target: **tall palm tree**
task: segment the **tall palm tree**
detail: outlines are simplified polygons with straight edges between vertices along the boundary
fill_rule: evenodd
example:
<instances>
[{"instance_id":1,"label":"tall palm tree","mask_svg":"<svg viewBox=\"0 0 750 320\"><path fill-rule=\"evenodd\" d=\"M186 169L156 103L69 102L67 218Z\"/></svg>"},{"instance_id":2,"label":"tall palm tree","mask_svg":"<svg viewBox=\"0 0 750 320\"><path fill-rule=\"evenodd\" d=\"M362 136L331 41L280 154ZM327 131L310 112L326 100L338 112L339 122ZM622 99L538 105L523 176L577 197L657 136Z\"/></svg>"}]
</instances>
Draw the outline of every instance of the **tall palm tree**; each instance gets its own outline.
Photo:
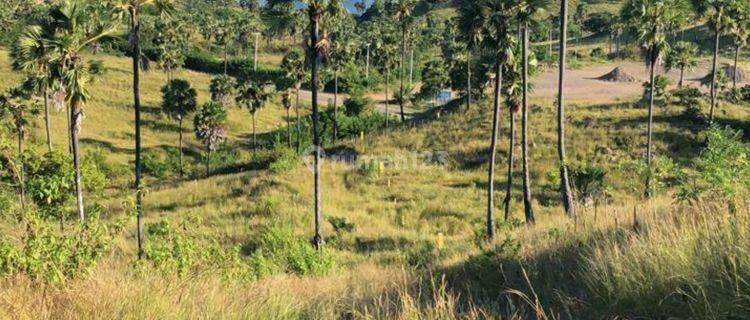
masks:
<instances>
[{"instance_id":1,"label":"tall palm tree","mask_svg":"<svg viewBox=\"0 0 750 320\"><path fill-rule=\"evenodd\" d=\"M334 93L333 106L334 110L333 119L333 141L337 141L339 132L338 118L339 76L346 64L352 61L354 57L354 51L356 47L354 31L356 25L354 20L348 12L341 2L332 2L327 11L329 25L330 52L328 56L327 63L333 75L334 87Z\"/></svg>"},{"instance_id":2,"label":"tall palm tree","mask_svg":"<svg viewBox=\"0 0 750 320\"><path fill-rule=\"evenodd\" d=\"M506 63L505 71L503 75L505 84L503 90L505 96L508 109L509 119L509 141L508 162L507 175L506 194L503 201L504 213L504 220L508 220L510 216L510 207L512 198L513 172L515 161L515 151L516 143L515 139L516 133L516 114L519 112L521 104L521 89L522 85L521 72L517 59L509 59L517 56L511 55Z\"/></svg>"},{"instance_id":3,"label":"tall palm tree","mask_svg":"<svg viewBox=\"0 0 750 320\"><path fill-rule=\"evenodd\" d=\"M534 20L536 14L545 9L548 5L547 0L524 0L520 4L518 19L521 30L521 49L522 101L521 109L522 131L522 165L523 187L524 209L526 221L527 224L533 224L535 221L531 199L528 157L528 93L529 55L528 51L529 43L529 26Z\"/></svg>"},{"instance_id":4,"label":"tall palm tree","mask_svg":"<svg viewBox=\"0 0 750 320\"><path fill-rule=\"evenodd\" d=\"M299 107L300 109L300 93L301 87L307 76L305 60L298 51L291 51L284 56L281 64L281 68L285 73L286 78L292 81L296 94L295 112L296 116L296 129L297 139L296 143L297 153L301 152L301 124Z\"/></svg>"},{"instance_id":5,"label":"tall palm tree","mask_svg":"<svg viewBox=\"0 0 750 320\"><path fill-rule=\"evenodd\" d=\"M188 81L184 79L172 79L167 85L162 88L162 108L164 112L179 122L179 167L180 177L184 176L183 163L183 122L186 116L195 111L197 107L197 94Z\"/></svg>"},{"instance_id":6,"label":"tall palm tree","mask_svg":"<svg viewBox=\"0 0 750 320\"><path fill-rule=\"evenodd\" d=\"M400 86L399 101L401 122L405 121L404 105L405 89L404 83L405 79L405 64L406 48L408 28L411 22L412 11L413 9L413 4L412 0L395 0L392 3L395 16L399 23L401 30L401 42L400 65Z\"/></svg>"},{"instance_id":7,"label":"tall palm tree","mask_svg":"<svg viewBox=\"0 0 750 320\"><path fill-rule=\"evenodd\" d=\"M40 25L27 27L21 34L18 39L14 44L11 51L12 65L14 69L26 72L29 76L29 80L33 81L35 89L43 98L44 104L46 138L49 153L53 150L51 131L51 126L49 112L49 90L56 80L51 69L52 52L46 41L51 38L54 31L48 20L42 20Z\"/></svg>"},{"instance_id":8,"label":"tall palm tree","mask_svg":"<svg viewBox=\"0 0 750 320\"><path fill-rule=\"evenodd\" d=\"M472 104L472 71L471 67L473 62L472 58L473 52L478 44L482 42L482 34L481 30L482 26L482 21L478 6L475 5L475 1L471 0L461 0L458 4L458 22L459 38L465 43L467 52L467 109L470 109Z\"/></svg>"},{"instance_id":9,"label":"tall palm tree","mask_svg":"<svg viewBox=\"0 0 750 320\"><path fill-rule=\"evenodd\" d=\"M572 192L570 185L568 166L566 160L565 135L565 107L564 100L565 78L567 44L568 8L568 0L561 0L560 8L559 57L559 64L558 69L559 73L558 82L557 111L557 150L560 169L560 189L563 206L566 213L570 216L574 216L575 214Z\"/></svg>"},{"instance_id":10,"label":"tall palm tree","mask_svg":"<svg viewBox=\"0 0 750 320\"><path fill-rule=\"evenodd\" d=\"M137 223L138 259L142 258L143 254L143 204L141 156L142 152L141 141L141 111L140 88L140 63L141 55L140 41L141 33L140 14L142 10L147 7L155 7L158 12L166 14L173 9L173 4L171 0L119 0L118 7L122 12L126 12L129 17L130 37L131 52L133 75L133 94L135 126L135 180Z\"/></svg>"},{"instance_id":11,"label":"tall palm tree","mask_svg":"<svg viewBox=\"0 0 750 320\"><path fill-rule=\"evenodd\" d=\"M691 42L680 41L675 44L666 56L664 65L667 72L673 69L678 69L680 73L678 83L678 87L683 87L684 73L687 70L691 70L697 67L697 62L696 57L698 53L698 48L696 44Z\"/></svg>"},{"instance_id":12,"label":"tall palm tree","mask_svg":"<svg viewBox=\"0 0 750 320\"><path fill-rule=\"evenodd\" d=\"M630 0L624 8L624 14L630 23L637 31L638 40L641 44L649 69L649 83L650 89L648 115L647 144L646 161L647 171L645 196L650 198L653 194L652 181L652 170L651 166L652 154L653 111L655 96L655 81L656 65L660 60L663 53L669 51L669 45L667 41L667 34L676 28L680 17L679 5L678 0Z\"/></svg>"},{"instance_id":13,"label":"tall palm tree","mask_svg":"<svg viewBox=\"0 0 750 320\"><path fill-rule=\"evenodd\" d=\"M238 105L246 107L251 114L252 118L253 149L254 156L255 154L257 146L256 125L256 113L265 106L270 96L263 88L251 81L244 81L238 85L237 92L236 101Z\"/></svg>"},{"instance_id":14,"label":"tall palm tree","mask_svg":"<svg viewBox=\"0 0 750 320\"><path fill-rule=\"evenodd\" d=\"M741 49L746 46L750 37L750 4L746 1L740 1L732 6L729 14L733 21L731 32L734 36L735 52L734 56L733 73L732 81L733 85L732 90L736 89L737 85L738 71L738 62Z\"/></svg>"},{"instance_id":15,"label":"tall palm tree","mask_svg":"<svg viewBox=\"0 0 750 320\"><path fill-rule=\"evenodd\" d=\"M707 11L708 15L708 23L711 29L714 33L714 40L711 79L710 92L710 99L709 124L712 124L714 120L714 112L717 100L717 83L718 62L720 46L720 39L723 32L732 29L734 21L729 13L735 3L735 0L705 0L700 3L699 10Z\"/></svg>"},{"instance_id":16,"label":"tall palm tree","mask_svg":"<svg viewBox=\"0 0 750 320\"><path fill-rule=\"evenodd\" d=\"M65 103L69 106L70 132L75 178L77 214L82 222L85 218L85 213L83 199L83 184L81 180L79 138L83 117L84 107L89 97L88 86L94 72L99 68L92 64L87 64L83 52L93 44L116 33L116 25L107 25L93 32L85 33L88 14L85 0L65 0L60 5L53 8L49 13L54 32L50 39L46 39L52 53L52 64L58 66L59 70L62 89L65 94Z\"/></svg>"},{"instance_id":17,"label":"tall palm tree","mask_svg":"<svg viewBox=\"0 0 750 320\"><path fill-rule=\"evenodd\" d=\"M478 3L483 21L486 46L492 49L496 58L495 67L496 73L495 77L493 118L490 148L490 161L488 171L488 192L487 215L486 223L488 240L493 242L495 233L494 220L494 179L495 164L497 149L497 138L499 125L500 107L500 93L503 86L503 70L508 57L512 41L510 34L510 28L515 22L516 13L518 8L515 0L482 0Z\"/></svg>"}]
</instances>

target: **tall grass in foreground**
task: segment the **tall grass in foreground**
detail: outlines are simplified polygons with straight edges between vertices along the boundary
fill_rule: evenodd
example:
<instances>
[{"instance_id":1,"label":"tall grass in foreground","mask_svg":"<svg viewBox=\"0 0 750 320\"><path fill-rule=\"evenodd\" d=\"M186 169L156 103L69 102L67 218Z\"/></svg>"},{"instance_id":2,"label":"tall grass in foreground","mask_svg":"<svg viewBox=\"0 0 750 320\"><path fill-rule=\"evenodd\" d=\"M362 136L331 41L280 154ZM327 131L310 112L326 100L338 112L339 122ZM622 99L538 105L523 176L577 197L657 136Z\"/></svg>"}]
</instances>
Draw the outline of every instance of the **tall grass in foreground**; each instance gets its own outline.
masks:
<instances>
[{"instance_id":1,"label":"tall grass in foreground","mask_svg":"<svg viewBox=\"0 0 750 320\"><path fill-rule=\"evenodd\" d=\"M308 277L280 275L249 282L224 277L220 274L196 273L183 277L165 277L160 274L134 273L128 259L116 254L111 261L101 266L88 278L71 281L62 285L44 285L19 276L0 281L0 317L23 319L140 318L181 319L214 317L232 319L571 319L657 318L740 319L750 310L750 215L746 203L731 216L724 205L694 205L690 207L661 202L648 210L639 208L637 222L612 219L613 215L599 217L595 224L589 216L578 229L558 230L551 226L563 226L570 222L558 220L528 228L520 228L504 234L506 240L475 255L455 260L459 264L437 264L429 269L407 270L392 266L363 263L324 276ZM520 249L509 244L509 240L523 243Z\"/></svg>"}]
</instances>

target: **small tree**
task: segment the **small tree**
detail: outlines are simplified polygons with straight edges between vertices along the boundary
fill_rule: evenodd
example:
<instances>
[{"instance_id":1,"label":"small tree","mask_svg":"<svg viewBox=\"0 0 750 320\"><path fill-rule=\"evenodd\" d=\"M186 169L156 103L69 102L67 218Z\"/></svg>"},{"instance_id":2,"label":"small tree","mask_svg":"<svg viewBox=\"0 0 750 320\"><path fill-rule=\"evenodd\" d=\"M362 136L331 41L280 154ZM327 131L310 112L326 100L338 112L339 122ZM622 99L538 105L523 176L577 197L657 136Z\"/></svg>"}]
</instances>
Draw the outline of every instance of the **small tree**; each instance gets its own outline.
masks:
<instances>
[{"instance_id":1,"label":"small tree","mask_svg":"<svg viewBox=\"0 0 750 320\"><path fill-rule=\"evenodd\" d=\"M25 183L24 179L25 165L23 161L23 142L28 134L27 127L30 121L30 118L38 114L40 108L36 101L31 100L29 94L21 88L14 88L9 90L6 94L0 95L0 118L8 121L12 130L17 134L18 149L17 150L19 158L22 159L21 164L21 169L19 173L19 182L20 200L21 204L25 209Z\"/></svg>"},{"instance_id":2,"label":"small tree","mask_svg":"<svg viewBox=\"0 0 750 320\"><path fill-rule=\"evenodd\" d=\"M183 121L190 113L194 112L197 106L196 98L197 94L188 81L183 79L172 79L167 85L162 88L162 108L164 112L174 119L178 121L179 125L179 170L181 178L184 174L183 165Z\"/></svg>"},{"instance_id":3,"label":"small tree","mask_svg":"<svg viewBox=\"0 0 750 320\"><path fill-rule=\"evenodd\" d=\"M221 75L215 77L211 79L210 86L211 100L218 103L222 104L222 106L227 107L230 103L232 98L232 94L235 86L235 81L232 77L225 75Z\"/></svg>"},{"instance_id":4,"label":"small tree","mask_svg":"<svg viewBox=\"0 0 750 320\"><path fill-rule=\"evenodd\" d=\"M253 153L255 154L257 146L256 123L256 113L265 106L270 96L270 92L263 87L261 87L250 81L246 81L237 86L237 95L235 99L238 105L242 107L246 107L251 114L252 118L253 144Z\"/></svg>"},{"instance_id":5,"label":"small tree","mask_svg":"<svg viewBox=\"0 0 750 320\"><path fill-rule=\"evenodd\" d=\"M225 140L227 130L226 126L227 116L227 111L223 104L213 102L209 102L204 104L195 116L194 121L194 128L197 139L201 140L206 145L206 176L210 176L210 167L211 153Z\"/></svg>"},{"instance_id":6,"label":"small tree","mask_svg":"<svg viewBox=\"0 0 750 320\"><path fill-rule=\"evenodd\" d=\"M422 72L422 79L423 83L419 94L425 99L432 99L443 89L448 85L450 79L449 78L448 71L441 59L428 62Z\"/></svg>"},{"instance_id":7,"label":"small tree","mask_svg":"<svg viewBox=\"0 0 750 320\"><path fill-rule=\"evenodd\" d=\"M696 57L698 53L698 47L695 43L681 41L675 44L671 51L667 54L664 67L668 71L676 69L680 71L678 86L683 87L684 72L687 70L691 70L697 67L697 62Z\"/></svg>"},{"instance_id":8,"label":"small tree","mask_svg":"<svg viewBox=\"0 0 750 320\"><path fill-rule=\"evenodd\" d=\"M307 78L306 67L304 57L297 51L291 51L284 56L281 64L281 68L284 72L287 79L292 82L292 86L294 87L296 94L295 112L296 116L297 148L297 152L301 151L301 125L299 108L300 106L300 90L302 85Z\"/></svg>"}]
</instances>

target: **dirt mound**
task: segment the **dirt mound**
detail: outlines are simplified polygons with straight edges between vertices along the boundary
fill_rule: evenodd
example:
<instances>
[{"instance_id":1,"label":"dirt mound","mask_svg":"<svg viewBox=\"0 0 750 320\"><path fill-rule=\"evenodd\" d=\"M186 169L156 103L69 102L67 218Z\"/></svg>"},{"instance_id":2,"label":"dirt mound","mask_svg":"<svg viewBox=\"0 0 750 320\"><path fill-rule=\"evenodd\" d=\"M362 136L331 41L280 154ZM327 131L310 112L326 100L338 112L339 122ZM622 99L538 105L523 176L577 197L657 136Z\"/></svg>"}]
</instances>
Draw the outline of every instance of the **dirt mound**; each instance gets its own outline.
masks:
<instances>
[{"instance_id":1,"label":"dirt mound","mask_svg":"<svg viewBox=\"0 0 750 320\"><path fill-rule=\"evenodd\" d=\"M617 67L610 72L606 74L596 78L594 78L601 81L616 82L637 82L638 80L637 78L625 72L621 67Z\"/></svg>"},{"instance_id":2,"label":"dirt mound","mask_svg":"<svg viewBox=\"0 0 750 320\"><path fill-rule=\"evenodd\" d=\"M731 84L735 71L733 66L725 64L720 67L720 69L726 77ZM737 70L737 82L745 82L749 79L748 77L748 73L739 67ZM710 86L712 79L712 73L710 69L708 74L702 78L696 79L704 86Z\"/></svg>"},{"instance_id":3,"label":"dirt mound","mask_svg":"<svg viewBox=\"0 0 750 320\"><path fill-rule=\"evenodd\" d=\"M747 72L742 69L738 67L737 70L737 81L740 82L744 82L748 79L748 75ZM728 77L729 79L733 79L735 72L734 66L726 65L725 64L722 68L724 72Z\"/></svg>"}]
</instances>

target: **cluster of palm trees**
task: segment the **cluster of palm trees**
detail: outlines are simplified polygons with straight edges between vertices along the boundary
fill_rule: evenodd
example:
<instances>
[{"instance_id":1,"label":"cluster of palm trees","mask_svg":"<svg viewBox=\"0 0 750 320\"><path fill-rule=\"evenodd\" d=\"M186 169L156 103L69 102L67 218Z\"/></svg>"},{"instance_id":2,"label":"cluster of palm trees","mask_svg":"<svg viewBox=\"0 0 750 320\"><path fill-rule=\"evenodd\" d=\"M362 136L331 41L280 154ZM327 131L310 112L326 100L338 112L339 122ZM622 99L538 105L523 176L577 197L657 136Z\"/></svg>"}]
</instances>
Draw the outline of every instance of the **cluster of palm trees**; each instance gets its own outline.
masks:
<instances>
[{"instance_id":1,"label":"cluster of palm trees","mask_svg":"<svg viewBox=\"0 0 750 320\"><path fill-rule=\"evenodd\" d=\"M107 1L96 4L82 0L64 0L43 19L23 33L12 50L13 66L27 75L24 94L41 97L44 105L48 150L53 150L49 121L49 105L62 105L68 112L69 149L73 156L76 180L77 213L82 221L85 217L80 169L79 137L88 93L88 84L102 70L99 64L88 61L82 53L115 33L121 20L127 18L133 74L133 99L135 126L135 165L134 169L139 257L143 255L143 206L140 77L142 62L141 38L142 34L141 13L148 7L164 21L158 34L160 60L168 75L168 82L162 91L164 111L179 122L180 174L184 174L182 166L182 128L184 119L194 111L195 135L205 143L207 151L206 172L210 173L210 154L226 138L226 106L233 100L252 114L254 151L256 144L256 113L264 107L274 92L269 85L241 79L238 84L227 74L229 40L245 44L262 29L256 23L236 29L233 23L207 22L203 37L224 49L225 75L214 78L211 83L212 101L198 108L195 91L186 80L174 78L173 71L180 66L185 38L174 32L181 25L168 18L174 13L174 4L168 0L127 0ZM339 138L337 121L339 78L345 67L357 57L366 58L368 78L371 52L385 77L386 111L388 115L391 74L398 65L400 82L396 99L399 104L401 121L405 121L404 105L412 89L406 85L407 43L414 43L418 33L412 31L418 21L414 16L415 1L409 0L389 0L361 36L354 32L357 25L340 0L305 0L303 9L296 9L296 2L291 0L267 1L266 10L276 13L293 35L297 32L301 12L306 16L307 28L303 53L291 49L281 63L286 85L281 88L282 103L288 114L288 146L293 147L289 114L293 104L296 113L297 151L301 152L300 90L306 82L311 91L314 156L314 210L315 232L312 242L315 247L322 248L320 167L321 147L319 92L324 68L332 74L334 89L334 117L333 140ZM466 53L466 106L471 109L474 102L473 95L482 84L473 83L472 78L480 56L490 56L493 89L492 106L493 112L488 173L487 238L493 240L495 232L495 165L503 99L508 108L511 127L508 178L504 207L506 220L509 214L514 157L515 113L521 112L521 161L524 213L527 224L535 223L531 191L529 152L529 113L528 98L531 51L529 42L531 25L551 15L552 4L545 0L460 0L458 4L457 37ZM621 14L627 28L637 35L650 69L650 95L646 162L650 171L652 154L651 142L656 66L668 51L667 68L679 69L681 74L695 66L695 46L685 42L670 47L666 36L679 29L688 13L682 0L629 0ZM747 39L749 10L742 0L702 0L696 11L705 14L715 35L710 121L716 104L715 80L721 35L730 32L736 36L735 61ZM559 7L559 84L557 100L557 143L561 201L567 214L575 215L575 208L565 150L565 78L568 13L568 0L561 0ZM18 102L30 100L16 93L0 96L0 107L14 115L21 150L27 115L35 113L34 105ZM653 194L650 174L646 182L646 195ZM445 82L444 75L435 73L436 87ZM257 36L254 61L257 67ZM296 94L296 103L292 103L292 93ZM246 21L233 18L226 21Z\"/></svg>"}]
</instances>

